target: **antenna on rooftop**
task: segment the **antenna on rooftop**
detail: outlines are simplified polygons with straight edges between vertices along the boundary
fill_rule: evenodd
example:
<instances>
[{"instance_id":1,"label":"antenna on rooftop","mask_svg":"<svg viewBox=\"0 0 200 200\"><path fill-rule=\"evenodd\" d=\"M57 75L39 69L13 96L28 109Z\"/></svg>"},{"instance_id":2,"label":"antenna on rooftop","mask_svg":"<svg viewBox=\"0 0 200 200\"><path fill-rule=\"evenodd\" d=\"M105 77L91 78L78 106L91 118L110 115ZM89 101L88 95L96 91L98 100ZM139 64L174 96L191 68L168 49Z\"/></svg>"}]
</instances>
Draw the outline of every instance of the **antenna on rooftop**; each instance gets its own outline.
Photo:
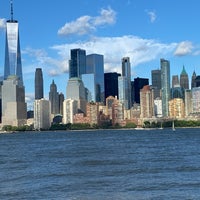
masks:
<instances>
[{"instance_id":1,"label":"antenna on rooftop","mask_svg":"<svg viewBox=\"0 0 200 200\"><path fill-rule=\"evenodd\" d=\"M13 21L13 0L10 0L11 12L11 21Z\"/></svg>"}]
</instances>

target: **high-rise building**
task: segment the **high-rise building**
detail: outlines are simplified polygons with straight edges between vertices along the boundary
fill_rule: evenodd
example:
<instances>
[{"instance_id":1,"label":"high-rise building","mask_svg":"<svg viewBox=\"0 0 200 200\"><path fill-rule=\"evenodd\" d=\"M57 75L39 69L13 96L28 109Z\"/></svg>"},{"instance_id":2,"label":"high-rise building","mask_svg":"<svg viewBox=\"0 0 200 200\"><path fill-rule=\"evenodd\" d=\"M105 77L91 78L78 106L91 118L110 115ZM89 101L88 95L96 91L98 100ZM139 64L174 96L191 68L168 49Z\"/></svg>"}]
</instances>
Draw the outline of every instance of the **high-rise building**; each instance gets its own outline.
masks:
<instances>
[{"instance_id":1,"label":"high-rise building","mask_svg":"<svg viewBox=\"0 0 200 200\"><path fill-rule=\"evenodd\" d=\"M86 51L82 49L71 49L71 59L69 61L69 78L81 78L81 75L86 73Z\"/></svg>"},{"instance_id":2,"label":"high-rise building","mask_svg":"<svg viewBox=\"0 0 200 200\"><path fill-rule=\"evenodd\" d=\"M25 90L23 85L21 85L21 83L20 78L14 75L12 76L7 77L7 79L3 81L2 90L2 124L5 125L18 126L22 126L26 124L27 114L27 107L25 101Z\"/></svg>"},{"instance_id":3,"label":"high-rise building","mask_svg":"<svg viewBox=\"0 0 200 200\"><path fill-rule=\"evenodd\" d=\"M59 95L59 114L63 115L63 105L64 99L64 95L65 94L61 93Z\"/></svg>"},{"instance_id":4,"label":"high-rise building","mask_svg":"<svg viewBox=\"0 0 200 200\"><path fill-rule=\"evenodd\" d=\"M185 116L185 111L184 107L185 108L183 99L179 98L173 98L175 99L171 99L169 102L169 117L174 118L181 119L182 117L182 120Z\"/></svg>"},{"instance_id":5,"label":"high-rise building","mask_svg":"<svg viewBox=\"0 0 200 200\"><path fill-rule=\"evenodd\" d=\"M140 99L141 113L140 117L143 118L152 118L154 115L154 96L153 96L154 94L153 89L151 89L149 85L145 85L140 91Z\"/></svg>"},{"instance_id":6,"label":"high-rise building","mask_svg":"<svg viewBox=\"0 0 200 200\"><path fill-rule=\"evenodd\" d=\"M161 97L161 70L157 69L158 70L152 70L151 72L152 86L154 90L154 99L159 98L157 97Z\"/></svg>"},{"instance_id":7,"label":"high-rise building","mask_svg":"<svg viewBox=\"0 0 200 200\"><path fill-rule=\"evenodd\" d=\"M49 99L51 107L51 114L54 115L60 114L59 111L59 93L57 91L57 87L54 81L55 80L53 80L51 85L50 86Z\"/></svg>"},{"instance_id":8,"label":"high-rise building","mask_svg":"<svg viewBox=\"0 0 200 200\"><path fill-rule=\"evenodd\" d=\"M141 89L144 87L142 86L149 85L149 79L145 78L140 78L138 77L134 79L133 87L135 88L133 88L134 94L134 103L139 103L140 105L140 89Z\"/></svg>"},{"instance_id":9,"label":"high-rise building","mask_svg":"<svg viewBox=\"0 0 200 200\"><path fill-rule=\"evenodd\" d=\"M189 80L188 75L186 71L184 65L181 73L180 76L180 86L185 89L189 89Z\"/></svg>"},{"instance_id":10,"label":"high-rise building","mask_svg":"<svg viewBox=\"0 0 200 200\"><path fill-rule=\"evenodd\" d=\"M19 79L19 84L23 85L22 67L21 58L20 44L19 35L19 30L18 21L13 19L13 4L11 0L11 19L7 21L6 26L6 35L5 52L5 56L4 75L4 80L5 80L9 77L7 76L13 75L17 76Z\"/></svg>"},{"instance_id":11,"label":"high-rise building","mask_svg":"<svg viewBox=\"0 0 200 200\"><path fill-rule=\"evenodd\" d=\"M192 113L195 114L199 114L200 112L200 87L194 87L196 88L192 88Z\"/></svg>"},{"instance_id":12,"label":"high-rise building","mask_svg":"<svg viewBox=\"0 0 200 200\"><path fill-rule=\"evenodd\" d=\"M127 94L131 92L128 91L128 82L127 77L123 76L119 76L121 77L118 77L118 86L119 90L118 88L119 99L120 103L125 107L123 108L127 110L130 109L128 99L129 95Z\"/></svg>"},{"instance_id":13,"label":"high-rise building","mask_svg":"<svg viewBox=\"0 0 200 200\"><path fill-rule=\"evenodd\" d=\"M87 102L96 102L95 85L95 79L94 74L83 74L82 76L82 80L84 84L85 89L85 93Z\"/></svg>"},{"instance_id":14,"label":"high-rise building","mask_svg":"<svg viewBox=\"0 0 200 200\"><path fill-rule=\"evenodd\" d=\"M104 60L103 55L95 54L91 54L86 56L86 74L94 74L94 86L95 92L94 101L97 102L104 102L105 91L104 90ZM91 83L92 85L92 82Z\"/></svg>"},{"instance_id":15,"label":"high-rise building","mask_svg":"<svg viewBox=\"0 0 200 200\"><path fill-rule=\"evenodd\" d=\"M81 113L82 112L86 113L86 103L85 92L85 88L83 83L81 79L79 78L70 78L68 81L66 92L66 99L68 99L77 100L78 102L78 109Z\"/></svg>"},{"instance_id":16,"label":"high-rise building","mask_svg":"<svg viewBox=\"0 0 200 200\"><path fill-rule=\"evenodd\" d=\"M35 75L35 99L42 99L44 97L43 84L43 76L42 69L40 68L36 68Z\"/></svg>"},{"instance_id":17,"label":"high-rise building","mask_svg":"<svg viewBox=\"0 0 200 200\"><path fill-rule=\"evenodd\" d=\"M48 100L42 99L36 99L34 103L34 129L37 130L45 129L49 129L51 124L50 119L50 102Z\"/></svg>"},{"instance_id":18,"label":"high-rise building","mask_svg":"<svg viewBox=\"0 0 200 200\"><path fill-rule=\"evenodd\" d=\"M180 87L180 84L178 75L173 75L172 78L172 88L176 87Z\"/></svg>"},{"instance_id":19,"label":"high-rise building","mask_svg":"<svg viewBox=\"0 0 200 200\"><path fill-rule=\"evenodd\" d=\"M109 72L111 73L106 73L104 74L104 78L105 94L105 99L110 96L114 96L113 97L117 96L118 99L118 78L120 75L119 73L113 72Z\"/></svg>"},{"instance_id":20,"label":"high-rise building","mask_svg":"<svg viewBox=\"0 0 200 200\"><path fill-rule=\"evenodd\" d=\"M168 103L169 105L170 95L170 63L169 61L164 59L160 59L161 71L161 86L162 102L162 109L163 109L162 111L163 117L168 117L169 115L169 107Z\"/></svg>"},{"instance_id":21,"label":"high-rise building","mask_svg":"<svg viewBox=\"0 0 200 200\"><path fill-rule=\"evenodd\" d=\"M73 118L76 113L78 113L78 101L76 100L70 99L66 99L65 101L64 99L63 106L63 123L65 124L69 123L73 123L74 122Z\"/></svg>"},{"instance_id":22,"label":"high-rise building","mask_svg":"<svg viewBox=\"0 0 200 200\"><path fill-rule=\"evenodd\" d=\"M191 90L185 90L185 98L184 96L185 104L185 115L186 117L190 115L192 112L192 94Z\"/></svg>"},{"instance_id":23,"label":"high-rise building","mask_svg":"<svg viewBox=\"0 0 200 200\"><path fill-rule=\"evenodd\" d=\"M196 81L195 83L196 75L195 71L194 71L192 76L191 85L191 89L195 87L196 87Z\"/></svg>"},{"instance_id":24,"label":"high-rise building","mask_svg":"<svg viewBox=\"0 0 200 200\"><path fill-rule=\"evenodd\" d=\"M195 87L200 87L200 76L198 76L200 75L196 76L195 81Z\"/></svg>"},{"instance_id":25,"label":"high-rise building","mask_svg":"<svg viewBox=\"0 0 200 200\"><path fill-rule=\"evenodd\" d=\"M129 109L130 109L132 105L131 98L131 66L129 57L125 57L123 58L122 59L122 77L126 77L126 79L125 79L127 83L124 85L126 85L127 93L125 96L125 98L127 102L127 107L124 108ZM119 99L120 101L120 98Z\"/></svg>"}]
</instances>

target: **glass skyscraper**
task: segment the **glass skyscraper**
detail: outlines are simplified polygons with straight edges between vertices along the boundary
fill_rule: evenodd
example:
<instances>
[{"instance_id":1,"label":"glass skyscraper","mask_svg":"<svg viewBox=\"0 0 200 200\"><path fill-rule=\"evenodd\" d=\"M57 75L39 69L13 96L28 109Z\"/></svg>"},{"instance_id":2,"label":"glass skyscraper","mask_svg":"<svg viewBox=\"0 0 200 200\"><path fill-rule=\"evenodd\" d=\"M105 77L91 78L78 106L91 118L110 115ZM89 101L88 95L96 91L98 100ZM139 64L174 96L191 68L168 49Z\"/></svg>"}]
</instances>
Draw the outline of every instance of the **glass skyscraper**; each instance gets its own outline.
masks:
<instances>
[{"instance_id":1,"label":"glass skyscraper","mask_svg":"<svg viewBox=\"0 0 200 200\"><path fill-rule=\"evenodd\" d=\"M125 109L130 109L131 107L131 72L130 61L129 57L126 57L122 58L122 77L120 77L118 78L119 96L119 101L124 104Z\"/></svg>"},{"instance_id":2,"label":"glass skyscraper","mask_svg":"<svg viewBox=\"0 0 200 200\"><path fill-rule=\"evenodd\" d=\"M158 70L152 70L151 72L152 86L154 90L154 99L155 99L161 96L160 94L161 92L161 70L157 69Z\"/></svg>"},{"instance_id":3,"label":"glass skyscraper","mask_svg":"<svg viewBox=\"0 0 200 200\"><path fill-rule=\"evenodd\" d=\"M69 61L69 79L72 78L81 78L81 75L84 74L85 74L86 70L86 51L82 49L71 49L71 59Z\"/></svg>"},{"instance_id":4,"label":"glass skyscraper","mask_svg":"<svg viewBox=\"0 0 200 200\"><path fill-rule=\"evenodd\" d=\"M169 61L164 59L160 59L161 73L161 84L162 100L162 109L163 117L168 117L169 115L169 108L170 92L170 63Z\"/></svg>"},{"instance_id":5,"label":"glass skyscraper","mask_svg":"<svg viewBox=\"0 0 200 200\"><path fill-rule=\"evenodd\" d=\"M44 95L43 86L43 76L42 69L40 68L36 68L35 75L35 99L42 99Z\"/></svg>"},{"instance_id":6,"label":"glass skyscraper","mask_svg":"<svg viewBox=\"0 0 200 200\"><path fill-rule=\"evenodd\" d=\"M97 102L104 102L104 97L105 93L104 86L104 62L103 55L95 54L91 54L86 56L86 74L94 74L94 82L90 84L94 84L95 93L94 96L94 101Z\"/></svg>"},{"instance_id":7,"label":"glass skyscraper","mask_svg":"<svg viewBox=\"0 0 200 200\"><path fill-rule=\"evenodd\" d=\"M7 21L6 26L6 37L5 52L5 56L4 75L4 80L5 80L11 75L16 75L19 79L19 84L23 84L22 68L21 59L20 45L19 36L19 31L18 22L17 20L13 20L13 15L12 0L11 3L11 19Z\"/></svg>"}]
</instances>

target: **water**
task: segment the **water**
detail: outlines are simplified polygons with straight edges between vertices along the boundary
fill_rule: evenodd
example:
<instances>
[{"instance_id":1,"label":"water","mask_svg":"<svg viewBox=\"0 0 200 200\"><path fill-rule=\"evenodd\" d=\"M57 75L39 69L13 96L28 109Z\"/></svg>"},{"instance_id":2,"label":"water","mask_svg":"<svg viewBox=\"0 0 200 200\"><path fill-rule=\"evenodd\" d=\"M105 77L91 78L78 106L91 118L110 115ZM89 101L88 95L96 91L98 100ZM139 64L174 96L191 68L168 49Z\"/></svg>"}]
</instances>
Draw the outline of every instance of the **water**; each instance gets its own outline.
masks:
<instances>
[{"instance_id":1,"label":"water","mask_svg":"<svg viewBox=\"0 0 200 200\"><path fill-rule=\"evenodd\" d=\"M114 199L121 200L134 199L138 200L183 199L200 199L200 129L178 129L174 132L170 130L165 129L163 130L114 130L59 132L23 133L7 134L0 134L0 199L4 200L43 199L96 200L109 200Z\"/></svg>"}]
</instances>

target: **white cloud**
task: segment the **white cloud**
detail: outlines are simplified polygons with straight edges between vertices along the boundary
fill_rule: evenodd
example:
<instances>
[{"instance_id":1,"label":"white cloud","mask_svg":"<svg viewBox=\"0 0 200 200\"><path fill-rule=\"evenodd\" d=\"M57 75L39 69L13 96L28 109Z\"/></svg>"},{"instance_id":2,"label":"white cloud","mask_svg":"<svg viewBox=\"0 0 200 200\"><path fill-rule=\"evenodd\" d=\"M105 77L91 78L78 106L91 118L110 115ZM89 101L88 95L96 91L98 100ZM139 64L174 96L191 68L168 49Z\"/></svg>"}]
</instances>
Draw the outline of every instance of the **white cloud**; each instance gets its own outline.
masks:
<instances>
[{"instance_id":1,"label":"white cloud","mask_svg":"<svg viewBox=\"0 0 200 200\"><path fill-rule=\"evenodd\" d=\"M106 9L101 9L100 15L95 17L89 16L88 15L79 17L79 18L74 21L66 23L65 25L58 30L58 34L60 35L64 35L65 36L73 34L78 35L84 35L96 30L97 27L100 26L108 24L114 24L115 22L116 15L115 11L110 8Z\"/></svg>"},{"instance_id":2,"label":"white cloud","mask_svg":"<svg viewBox=\"0 0 200 200\"><path fill-rule=\"evenodd\" d=\"M177 43L177 47L174 53L175 56L184 56L190 54L194 48L193 44L191 43L193 42L187 41L184 41L180 42L178 45Z\"/></svg>"},{"instance_id":3,"label":"white cloud","mask_svg":"<svg viewBox=\"0 0 200 200\"><path fill-rule=\"evenodd\" d=\"M68 44L58 45L53 46L52 49L56 50L60 56L64 59L69 59L70 49L79 48L85 49L87 54L95 53L104 55L104 66L105 72L113 71L120 72L121 70L121 58L129 55L131 62L132 66L135 67L141 64L146 63L155 59L161 59L159 58L165 56L168 54L172 54L174 51L177 45L176 43L165 44L152 39L143 39L135 36L127 35L129 36L115 37L95 37L86 42L80 42Z\"/></svg>"},{"instance_id":4,"label":"white cloud","mask_svg":"<svg viewBox=\"0 0 200 200\"><path fill-rule=\"evenodd\" d=\"M153 23L154 23L157 17L155 11L146 11L150 19L150 22Z\"/></svg>"},{"instance_id":5,"label":"white cloud","mask_svg":"<svg viewBox=\"0 0 200 200\"><path fill-rule=\"evenodd\" d=\"M6 27L6 19L4 18L0 18L0 30L3 29L7 28Z\"/></svg>"}]
</instances>

